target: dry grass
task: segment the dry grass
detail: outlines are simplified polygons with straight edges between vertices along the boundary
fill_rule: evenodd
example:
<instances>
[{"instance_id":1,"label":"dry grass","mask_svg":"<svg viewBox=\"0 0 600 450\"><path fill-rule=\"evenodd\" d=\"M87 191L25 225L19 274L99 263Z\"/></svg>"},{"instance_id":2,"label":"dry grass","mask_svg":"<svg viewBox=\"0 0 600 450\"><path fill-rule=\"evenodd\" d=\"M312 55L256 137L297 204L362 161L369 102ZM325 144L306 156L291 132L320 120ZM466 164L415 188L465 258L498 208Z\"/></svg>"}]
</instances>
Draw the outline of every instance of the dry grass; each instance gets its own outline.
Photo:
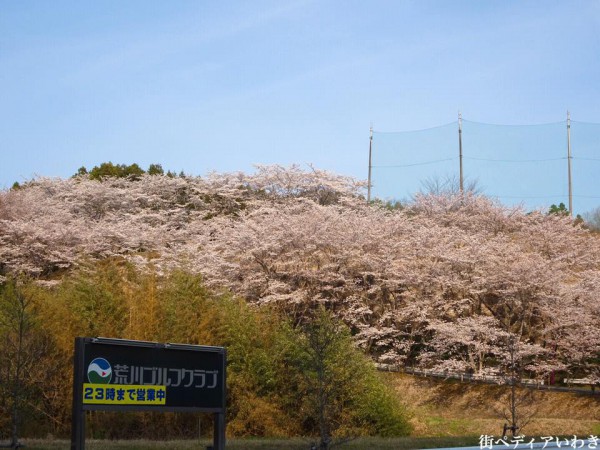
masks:
<instances>
[{"instance_id":1,"label":"dry grass","mask_svg":"<svg viewBox=\"0 0 600 450\"><path fill-rule=\"evenodd\" d=\"M488 434L497 436L501 434L504 421L496 411L502 408L502 398L506 392L506 387L435 380L415 377L403 374L386 374L411 413L415 436L459 436ZM521 431L528 435L574 435L583 436L600 433L600 397L585 396L576 394L542 391L533 392L534 406L530 407L534 413L532 421Z\"/></svg>"},{"instance_id":2,"label":"dry grass","mask_svg":"<svg viewBox=\"0 0 600 450\"><path fill-rule=\"evenodd\" d=\"M384 375L395 388L410 413L414 431L411 437L394 439L372 438L358 439L341 447L349 449L362 449L367 448L371 450L451 447L477 444L479 436L483 434L500 436L504 422L496 412L506 387L454 382L414 377L409 375L390 373ZM529 436L556 436L560 435L585 437L591 434L600 435L600 396L588 396L566 393L534 391L536 413L534 419L522 432ZM85 447L94 450L138 450L149 448L203 449L211 443L207 440L199 441L178 441L164 442L142 441L91 441ZM309 439L294 438L290 439L238 439L228 440L227 448L252 450L309 449ZM25 442L32 450L69 448L69 441L29 440Z\"/></svg>"},{"instance_id":3,"label":"dry grass","mask_svg":"<svg viewBox=\"0 0 600 450\"><path fill-rule=\"evenodd\" d=\"M477 437L467 438L362 438L345 443L338 448L350 450L404 450L477 445ZM91 450L138 450L153 449L202 450L212 443L208 440L196 441L191 440L183 441L157 441L139 440L117 441L100 441L88 440L85 447ZM309 450L311 440L299 438L285 439L271 439L261 438L259 439L236 439L227 441L227 448L234 450ZM65 440L50 441L46 440L26 440L27 448L34 450L48 450L69 449L70 443Z\"/></svg>"}]
</instances>

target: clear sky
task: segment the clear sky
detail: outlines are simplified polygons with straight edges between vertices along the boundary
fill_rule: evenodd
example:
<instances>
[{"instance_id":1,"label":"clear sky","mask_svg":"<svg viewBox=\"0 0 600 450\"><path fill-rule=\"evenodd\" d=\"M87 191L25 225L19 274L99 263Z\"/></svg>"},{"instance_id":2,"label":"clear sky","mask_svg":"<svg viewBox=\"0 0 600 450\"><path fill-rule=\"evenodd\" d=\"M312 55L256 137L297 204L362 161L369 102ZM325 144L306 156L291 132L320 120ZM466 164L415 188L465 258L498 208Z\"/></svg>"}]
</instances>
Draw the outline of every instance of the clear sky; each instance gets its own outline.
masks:
<instances>
[{"instance_id":1,"label":"clear sky","mask_svg":"<svg viewBox=\"0 0 600 450\"><path fill-rule=\"evenodd\" d=\"M37 175L68 177L83 165L89 168L102 162L150 164L156 162L168 169L199 175L212 171L251 171L253 164L313 163L317 167L366 179L370 122L380 131L416 130L456 121L458 110L470 121L504 124L532 124L563 121L569 109L574 120L600 123L600 2L596 0L382 1L323 0L271 1L0 1L0 189ZM600 191L591 185L580 189L599 196L584 205L600 205Z\"/></svg>"}]
</instances>

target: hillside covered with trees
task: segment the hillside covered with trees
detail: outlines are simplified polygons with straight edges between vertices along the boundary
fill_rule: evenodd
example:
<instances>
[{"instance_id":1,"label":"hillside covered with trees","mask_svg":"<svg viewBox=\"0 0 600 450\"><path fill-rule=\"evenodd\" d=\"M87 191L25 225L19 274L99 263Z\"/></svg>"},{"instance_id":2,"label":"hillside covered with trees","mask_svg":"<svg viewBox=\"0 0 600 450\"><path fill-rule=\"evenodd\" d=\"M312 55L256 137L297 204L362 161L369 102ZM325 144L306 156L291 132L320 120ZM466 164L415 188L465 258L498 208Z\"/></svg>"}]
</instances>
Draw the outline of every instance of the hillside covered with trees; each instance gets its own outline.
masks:
<instances>
[{"instance_id":1,"label":"hillside covered with trees","mask_svg":"<svg viewBox=\"0 0 600 450\"><path fill-rule=\"evenodd\" d=\"M377 362L476 374L503 374L517 370L527 378L542 378L553 372L600 381L600 239L567 216L508 208L477 194L418 194L412 202L393 209L379 202L368 204L363 197L364 182L322 171L272 166L258 168L255 174L215 174L205 177L164 175L163 170L126 176L92 177L85 171L70 179L38 179L0 194L0 275L5 284L21 275L34 280L34 287L50 293L62 289L73 274L95 273L98 264L123 264L145 279L155 280L157 288L176 273L198 278L210 292L228 292L255 306L284 314L295 325L325 309L347 325L354 342ZM151 293L134 303L112 304L111 308L123 308L124 320L134 321L153 310ZM108 323L94 318L95 303L70 312L79 321L89 316L89 324L77 332L108 334L104 329L93 329L91 323ZM122 334L126 328L113 329L114 337L149 338L143 333ZM65 353L72 343L66 339L62 346ZM181 306L169 300L174 311ZM151 339L167 339L159 334Z\"/></svg>"}]
</instances>

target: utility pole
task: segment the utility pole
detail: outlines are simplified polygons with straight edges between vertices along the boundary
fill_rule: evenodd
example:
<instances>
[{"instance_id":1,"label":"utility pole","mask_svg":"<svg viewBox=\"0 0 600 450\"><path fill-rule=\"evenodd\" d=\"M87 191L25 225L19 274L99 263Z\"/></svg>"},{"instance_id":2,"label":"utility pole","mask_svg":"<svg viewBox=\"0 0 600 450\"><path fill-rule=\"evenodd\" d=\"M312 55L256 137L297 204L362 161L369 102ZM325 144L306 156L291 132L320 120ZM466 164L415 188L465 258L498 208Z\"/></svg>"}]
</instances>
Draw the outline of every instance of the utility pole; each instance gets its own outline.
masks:
<instances>
[{"instance_id":1,"label":"utility pole","mask_svg":"<svg viewBox=\"0 0 600 450\"><path fill-rule=\"evenodd\" d=\"M571 162L572 158L571 151L571 141L570 130L571 126L570 113L571 112L567 111L567 133L568 167L568 181L569 203L569 214L572 218L573 214L572 191L572 181Z\"/></svg>"},{"instance_id":2,"label":"utility pole","mask_svg":"<svg viewBox=\"0 0 600 450\"><path fill-rule=\"evenodd\" d=\"M463 177L463 162L462 139L462 116L459 110L458 117L458 126L459 148L459 162L460 168L459 183L460 193L462 196L464 192Z\"/></svg>"},{"instance_id":3,"label":"utility pole","mask_svg":"<svg viewBox=\"0 0 600 450\"><path fill-rule=\"evenodd\" d=\"M373 126L371 122L370 129L369 150L368 174L368 191L367 198L369 204L371 200L371 187L372 165L372 153L373 131Z\"/></svg>"}]
</instances>

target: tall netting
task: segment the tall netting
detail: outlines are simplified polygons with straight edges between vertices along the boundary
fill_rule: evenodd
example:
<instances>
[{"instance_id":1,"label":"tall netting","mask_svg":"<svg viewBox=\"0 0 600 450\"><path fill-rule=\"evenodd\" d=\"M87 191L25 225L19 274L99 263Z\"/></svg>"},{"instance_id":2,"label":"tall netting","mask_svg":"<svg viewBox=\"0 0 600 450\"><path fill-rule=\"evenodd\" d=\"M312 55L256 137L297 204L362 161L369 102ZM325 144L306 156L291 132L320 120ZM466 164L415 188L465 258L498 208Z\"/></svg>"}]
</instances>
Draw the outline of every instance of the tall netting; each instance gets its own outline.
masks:
<instances>
[{"instance_id":1,"label":"tall netting","mask_svg":"<svg viewBox=\"0 0 600 450\"><path fill-rule=\"evenodd\" d=\"M407 199L420 189L423 183L429 180L445 179L456 171L458 167L458 151L457 122L442 126L418 131L398 132L373 132L372 163L372 197L390 201Z\"/></svg>"},{"instance_id":2,"label":"tall netting","mask_svg":"<svg viewBox=\"0 0 600 450\"><path fill-rule=\"evenodd\" d=\"M524 203L528 208L562 203L568 204L567 134L565 122L528 126L510 126L479 123L465 120L463 124L463 146L464 170L467 177L476 178L481 188L486 195L497 198L505 204L513 204Z\"/></svg>"},{"instance_id":3,"label":"tall netting","mask_svg":"<svg viewBox=\"0 0 600 450\"><path fill-rule=\"evenodd\" d=\"M572 166L573 177L572 179L573 189L573 208L575 212L580 213L590 211L595 208L600 207L600 124L571 121L571 130Z\"/></svg>"},{"instance_id":4,"label":"tall netting","mask_svg":"<svg viewBox=\"0 0 600 450\"><path fill-rule=\"evenodd\" d=\"M496 125L462 120L463 173L466 188L473 187L485 195L495 198L508 205L522 204L528 209L546 209L549 205L563 203L568 207L569 200L568 179L567 122L536 125ZM372 165L372 197L387 200L404 200L419 191L458 189L460 168L458 121L441 127L417 131L387 133L373 132ZM600 189L595 181L600 174L600 125L573 121L571 125L573 207L575 214L588 211L600 205Z\"/></svg>"}]
</instances>

